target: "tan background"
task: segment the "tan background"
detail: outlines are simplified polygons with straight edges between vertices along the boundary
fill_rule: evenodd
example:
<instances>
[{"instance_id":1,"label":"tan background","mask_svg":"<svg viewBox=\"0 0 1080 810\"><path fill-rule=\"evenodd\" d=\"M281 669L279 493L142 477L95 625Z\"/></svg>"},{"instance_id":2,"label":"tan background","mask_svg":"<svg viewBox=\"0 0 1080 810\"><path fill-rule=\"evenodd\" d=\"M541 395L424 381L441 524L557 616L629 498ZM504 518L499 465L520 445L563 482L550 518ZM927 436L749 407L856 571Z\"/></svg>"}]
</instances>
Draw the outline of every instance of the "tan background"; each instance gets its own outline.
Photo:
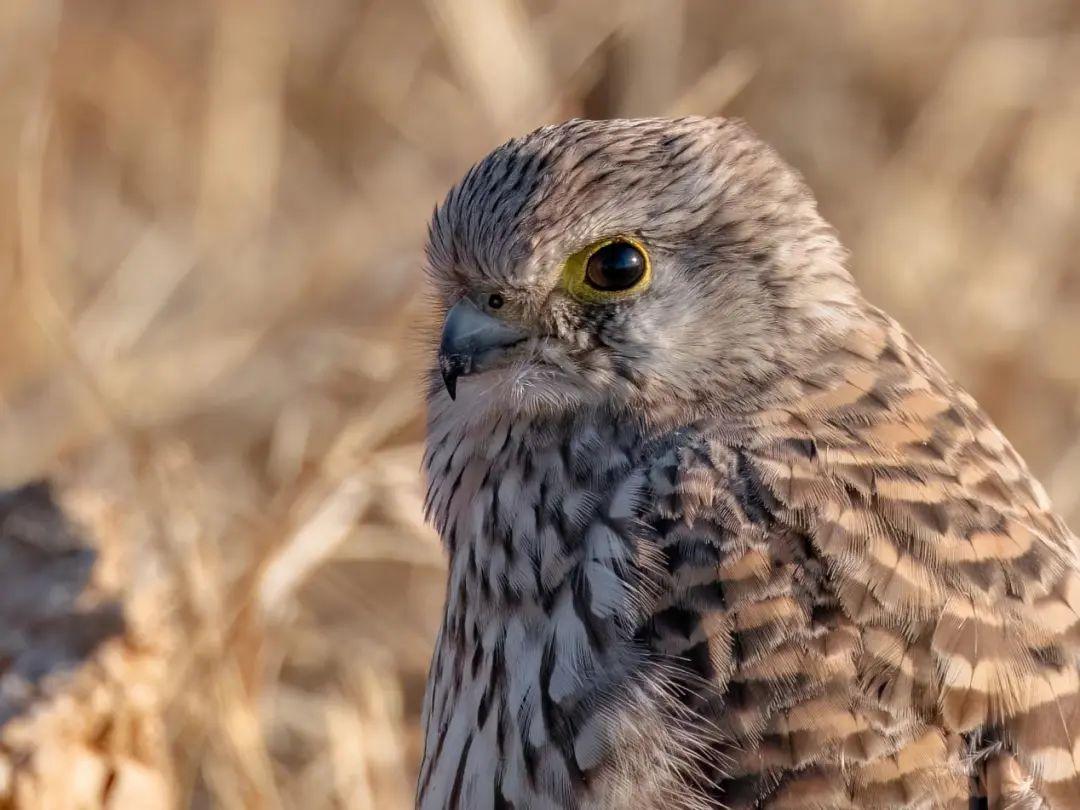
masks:
<instances>
[{"instance_id":1,"label":"tan background","mask_svg":"<svg viewBox=\"0 0 1080 810\"><path fill-rule=\"evenodd\" d=\"M722 112L743 117L805 174L853 254L853 270L871 299L893 312L976 395L1025 455L1073 526L1080 526L1080 4L1068 0L950 3L933 0L768 3L636 1L386 0L3 0L0 23L0 486L52 475L101 542L105 587L129 602L135 653L155 662L148 701L156 743L118 737L115 722L83 728L79 751L110 750L157 773L173 803L206 807L397 808L409 806L418 752L418 713L429 648L442 603L441 552L419 515L418 472L423 423L417 373L423 361L421 243L431 209L465 168L508 136L565 117ZM128 777L87 782L106 804ZM18 794L24 806L40 805L47 778ZM0 801L15 789L0 767ZM118 700L134 699L121 672Z\"/></svg>"}]
</instances>

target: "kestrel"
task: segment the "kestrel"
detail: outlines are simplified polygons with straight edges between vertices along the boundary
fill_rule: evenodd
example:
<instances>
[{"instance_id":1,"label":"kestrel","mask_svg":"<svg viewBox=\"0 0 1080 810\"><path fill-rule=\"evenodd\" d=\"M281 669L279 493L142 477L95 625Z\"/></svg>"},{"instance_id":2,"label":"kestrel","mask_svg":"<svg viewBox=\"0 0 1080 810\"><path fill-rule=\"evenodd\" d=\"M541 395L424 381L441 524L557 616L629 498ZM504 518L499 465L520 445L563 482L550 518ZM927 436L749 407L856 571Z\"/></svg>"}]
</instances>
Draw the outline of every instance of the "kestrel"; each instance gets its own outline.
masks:
<instances>
[{"instance_id":1,"label":"kestrel","mask_svg":"<svg viewBox=\"0 0 1080 810\"><path fill-rule=\"evenodd\" d=\"M430 671L424 709L426 733L417 804L426 810L518 808L1080 808L1080 547L1016 452L982 410L894 320L863 298L845 267L846 253L799 176L740 122L687 117L679 120L570 121L507 142L471 169L433 214L428 249L430 279L445 319L429 389L426 508L450 555L445 611Z\"/></svg>"}]
</instances>

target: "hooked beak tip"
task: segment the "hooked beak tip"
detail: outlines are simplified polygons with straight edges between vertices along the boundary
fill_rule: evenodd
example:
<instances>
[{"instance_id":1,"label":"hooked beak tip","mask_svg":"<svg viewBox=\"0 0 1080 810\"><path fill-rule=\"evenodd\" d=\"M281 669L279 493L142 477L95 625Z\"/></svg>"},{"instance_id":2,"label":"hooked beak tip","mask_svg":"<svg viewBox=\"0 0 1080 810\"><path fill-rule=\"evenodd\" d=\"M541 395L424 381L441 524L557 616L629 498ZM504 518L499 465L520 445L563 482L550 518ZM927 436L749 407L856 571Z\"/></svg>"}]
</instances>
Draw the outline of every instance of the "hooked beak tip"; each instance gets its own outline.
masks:
<instances>
[{"instance_id":1,"label":"hooked beak tip","mask_svg":"<svg viewBox=\"0 0 1080 810\"><path fill-rule=\"evenodd\" d=\"M456 400L456 386L458 374L451 370L444 369L442 372L442 378L446 389L452 401Z\"/></svg>"},{"instance_id":2,"label":"hooked beak tip","mask_svg":"<svg viewBox=\"0 0 1080 810\"><path fill-rule=\"evenodd\" d=\"M444 385L452 401L456 399L456 391L458 378L468 372L470 363L467 358L457 355L451 355L440 352L438 360L439 368Z\"/></svg>"}]
</instances>

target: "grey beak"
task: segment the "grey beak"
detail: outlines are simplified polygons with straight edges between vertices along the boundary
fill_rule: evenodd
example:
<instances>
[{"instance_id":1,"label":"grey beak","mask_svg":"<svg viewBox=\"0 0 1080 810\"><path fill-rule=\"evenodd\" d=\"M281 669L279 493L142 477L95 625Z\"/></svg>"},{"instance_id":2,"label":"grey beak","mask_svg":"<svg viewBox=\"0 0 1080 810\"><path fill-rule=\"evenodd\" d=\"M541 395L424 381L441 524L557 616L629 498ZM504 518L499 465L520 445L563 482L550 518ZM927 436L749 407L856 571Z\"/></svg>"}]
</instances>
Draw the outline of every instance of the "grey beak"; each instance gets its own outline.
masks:
<instances>
[{"instance_id":1,"label":"grey beak","mask_svg":"<svg viewBox=\"0 0 1080 810\"><path fill-rule=\"evenodd\" d=\"M449 310L445 318L438 355L438 362L447 391L452 399L456 399L456 384L459 377L479 372L494 365L504 350L523 341L526 336L524 332L482 311L467 298L463 298Z\"/></svg>"}]
</instances>

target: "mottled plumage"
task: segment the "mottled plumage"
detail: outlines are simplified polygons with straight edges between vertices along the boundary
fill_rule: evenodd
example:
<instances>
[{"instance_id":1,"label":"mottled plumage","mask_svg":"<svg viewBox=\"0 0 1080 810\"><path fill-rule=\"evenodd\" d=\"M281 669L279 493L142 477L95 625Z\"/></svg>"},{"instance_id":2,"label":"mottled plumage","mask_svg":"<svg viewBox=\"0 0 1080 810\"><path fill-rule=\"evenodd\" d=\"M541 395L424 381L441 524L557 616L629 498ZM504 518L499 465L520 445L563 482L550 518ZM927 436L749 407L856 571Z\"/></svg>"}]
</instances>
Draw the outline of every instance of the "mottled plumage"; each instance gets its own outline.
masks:
<instances>
[{"instance_id":1,"label":"mottled plumage","mask_svg":"<svg viewBox=\"0 0 1080 810\"><path fill-rule=\"evenodd\" d=\"M1080 808L1080 571L1077 543L1017 454L974 401L892 319L863 300L844 267L844 252L797 175L739 123L696 119L569 123L543 129L502 146L470 171L433 216L429 250L432 283L458 331L444 336L440 363L456 401L433 368L429 396L427 512L444 539L450 560L445 613L431 668L425 705L426 739L417 802L426 810L440 808ZM568 255L620 233L646 248L653 278L641 291L599 304L573 298L562 277Z\"/></svg>"}]
</instances>

